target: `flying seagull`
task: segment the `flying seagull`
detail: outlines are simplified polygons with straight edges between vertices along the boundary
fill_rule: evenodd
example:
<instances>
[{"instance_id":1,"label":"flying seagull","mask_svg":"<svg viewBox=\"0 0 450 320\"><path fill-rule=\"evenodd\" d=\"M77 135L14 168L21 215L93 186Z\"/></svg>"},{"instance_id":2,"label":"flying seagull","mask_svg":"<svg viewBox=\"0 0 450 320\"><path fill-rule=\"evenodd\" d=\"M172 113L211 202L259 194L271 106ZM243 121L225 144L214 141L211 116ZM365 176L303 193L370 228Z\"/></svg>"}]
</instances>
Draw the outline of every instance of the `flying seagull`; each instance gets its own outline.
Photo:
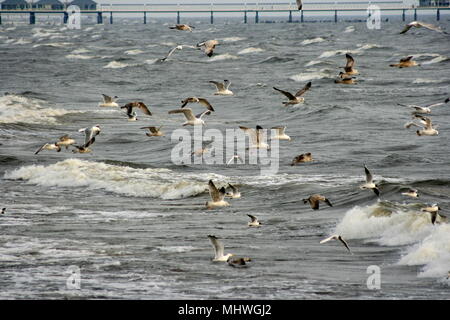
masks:
<instances>
[{"instance_id":1,"label":"flying seagull","mask_svg":"<svg viewBox=\"0 0 450 320\"><path fill-rule=\"evenodd\" d=\"M248 222L248 226L251 227L259 227L261 224L255 216L248 214L247 213L248 218L249 216L251 220L252 221Z\"/></svg>"},{"instance_id":2,"label":"flying seagull","mask_svg":"<svg viewBox=\"0 0 450 320\"><path fill-rule=\"evenodd\" d=\"M296 5L297 3L298 10L302 10L302 0L296 0Z\"/></svg>"},{"instance_id":3,"label":"flying seagull","mask_svg":"<svg viewBox=\"0 0 450 320\"><path fill-rule=\"evenodd\" d=\"M100 125L96 125L90 128L82 128L78 130L80 132L85 134L85 142L83 145L79 146L74 146L77 150L73 149L72 152L77 153L86 153L91 151L88 147L94 143L95 142L95 138L101 131Z\"/></svg>"},{"instance_id":4,"label":"flying seagull","mask_svg":"<svg viewBox=\"0 0 450 320\"><path fill-rule=\"evenodd\" d=\"M163 127L161 126L157 127L153 126L150 126L146 127L142 127L139 129L147 129L150 131L145 134L150 137L155 136L164 136L164 134L160 129Z\"/></svg>"},{"instance_id":5,"label":"flying seagull","mask_svg":"<svg viewBox=\"0 0 450 320\"><path fill-rule=\"evenodd\" d=\"M212 244L214 249L215 255L213 259L213 261L227 262L228 258L232 256L234 255L230 253L224 255L224 248L223 244L219 241L217 237L213 235L208 235L208 237Z\"/></svg>"},{"instance_id":6,"label":"flying seagull","mask_svg":"<svg viewBox=\"0 0 450 320\"><path fill-rule=\"evenodd\" d=\"M238 189L234 186L230 184L228 184L228 187L232 190L230 191L226 191L226 192L225 196L228 197L236 199L241 197L241 194Z\"/></svg>"},{"instance_id":7,"label":"flying seagull","mask_svg":"<svg viewBox=\"0 0 450 320\"><path fill-rule=\"evenodd\" d=\"M422 208L421 210L422 212L426 212L430 213L431 217L431 220L432 224L435 224L437 218L438 212L438 211L442 209L437 205L439 204L433 204L433 205L426 207Z\"/></svg>"},{"instance_id":8,"label":"flying seagull","mask_svg":"<svg viewBox=\"0 0 450 320\"><path fill-rule=\"evenodd\" d=\"M219 42L216 40L208 40L204 42L202 42L197 44L197 47L204 47L203 49L205 54L209 57L210 57L213 55L216 45L219 45Z\"/></svg>"},{"instance_id":9,"label":"flying seagull","mask_svg":"<svg viewBox=\"0 0 450 320\"><path fill-rule=\"evenodd\" d=\"M59 146L65 146L67 150L69 146L75 144L76 142L75 140L69 137L70 136L66 134L66 135L61 136L57 142L55 143Z\"/></svg>"},{"instance_id":10,"label":"flying seagull","mask_svg":"<svg viewBox=\"0 0 450 320\"><path fill-rule=\"evenodd\" d=\"M393 67L404 68L408 67L419 66L421 65L416 62L417 61L412 60L413 56L409 56L401 59L400 60L398 64L391 64L388 66Z\"/></svg>"},{"instance_id":11,"label":"flying seagull","mask_svg":"<svg viewBox=\"0 0 450 320\"><path fill-rule=\"evenodd\" d=\"M361 189L371 189L379 198L380 194L380 190L379 190L377 185L374 182L372 174L370 172L366 166L365 164L364 166L366 178L366 183L360 186Z\"/></svg>"},{"instance_id":12,"label":"flying seagull","mask_svg":"<svg viewBox=\"0 0 450 320\"><path fill-rule=\"evenodd\" d=\"M356 75L358 74L358 70L354 69L353 67L355 63L354 58L350 55L347 52L346 56L347 62L345 67L344 68L345 72L344 75Z\"/></svg>"},{"instance_id":13,"label":"flying seagull","mask_svg":"<svg viewBox=\"0 0 450 320\"><path fill-rule=\"evenodd\" d=\"M42 151L43 150L57 150L55 151L59 152L61 151L61 147L59 146L57 142L55 143L46 143L39 148L35 153L35 155Z\"/></svg>"},{"instance_id":14,"label":"flying seagull","mask_svg":"<svg viewBox=\"0 0 450 320\"><path fill-rule=\"evenodd\" d=\"M211 81L208 82L215 84L217 91L213 94L216 95L233 95L233 93L230 89L229 91L229 87L231 83L229 80L224 80L223 82Z\"/></svg>"},{"instance_id":15,"label":"flying seagull","mask_svg":"<svg viewBox=\"0 0 450 320\"><path fill-rule=\"evenodd\" d=\"M158 60L160 62L164 62L177 50L181 50L186 47L189 48L191 48L198 49L198 48L194 46L184 45L177 45L177 46L171 49L165 57Z\"/></svg>"},{"instance_id":16,"label":"flying seagull","mask_svg":"<svg viewBox=\"0 0 450 320\"><path fill-rule=\"evenodd\" d=\"M357 82L357 80L354 80L354 77L346 75L344 72L340 72L339 75L339 79L335 79L335 83L342 84L356 84Z\"/></svg>"},{"instance_id":17,"label":"flying seagull","mask_svg":"<svg viewBox=\"0 0 450 320\"><path fill-rule=\"evenodd\" d=\"M289 101L282 103L286 106L289 105L293 105L301 103L305 102L304 101L304 97L302 97L303 94L311 88L311 82L308 82L304 87L294 94L294 95L289 92L282 90L279 89L275 87L272 88L280 92L286 96L289 100Z\"/></svg>"},{"instance_id":18,"label":"flying seagull","mask_svg":"<svg viewBox=\"0 0 450 320\"><path fill-rule=\"evenodd\" d=\"M199 114L194 116L193 112L192 114L192 109L188 108L183 108L185 109L177 109L169 111L168 113L171 114L183 113L187 121L183 123L183 126L190 125L205 125L205 121L201 118L205 115L208 115L212 112L209 110L207 110Z\"/></svg>"},{"instance_id":19,"label":"flying seagull","mask_svg":"<svg viewBox=\"0 0 450 320\"><path fill-rule=\"evenodd\" d=\"M137 120L137 116L136 112L133 111L133 108L138 108L145 114L151 116L152 114L148 108L143 102L139 102L135 101L136 102L131 102L119 108L124 109L126 109L126 112L128 116L129 120Z\"/></svg>"},{"instance_id":20,"label":"flying seagull","mask_svg":"<svg viewBox=\"0 0 450 320\"><path fill-rule=\"evenodd\" d=\"M103 94L102 93L103 99L103 103L99 103L99 107L119 107L119 105L114 101L116 101L118 97L117 96L111 97L107 95Z\"/></svg>"},{"instance_id":21,"label":"flying seagull","mask_svg":"<svg viewBox=\"0 0 450 320\"><path fill-rule=\"evenodd\" d=\"M291 166L293 166L299 163L309 162L314 161L314 160L311 153L307 152L309 153L301 154L299 155L294 158L291 163Z\"/></svg>"},{"instance_id":22,"label":"flying seagull","mask_svg":"<svg viewBox=\"0 0 450 320\"><path fill-rule=\"evenodd\" d=\"M423 127L421 130L417 130L416 133L419 136L434 136L439 134L439 131L435 128L439 126L434 127L430 118L418 115L415 115L415 117L420 119L420 121L423 125ZM412 121L406 124L405 123L405 128L410 128L411 126L415 126L419 127L421 126Z\"/></svg>"},{"instance_id":23,"label":"flying seagull","mask_svg":"<svg viewBox=\"0 0 450 320\"><path fill-rule=\"evenodd\" d=\"M431 113L431 109L432 107L441 106L448 103L450 100L450 98L446 98L443 102L434 103L425 105L424 106L414 105L408 105L397 103L397 105L413 108L416 110L412 112L414 113L412 114L429 114Z\"/></svg>"},{"instance_id":24,"label":"flying seagull","mask_svg":"<svg viewBox=\"0 0 450 320\"><path fill-rule=\"evenodd\" d=\"M405 192L400 193L402 194L402 195L414 198L418 198L419 197L418 190L416 189L409 189Z\"/></svg>"},{"instance_id":25,"label":"flying seagull","mask_svg":"<svg viewBox=\"0 0 450 320\"><path fill-rule=\"evenodd\" d=\"M185 24L176 24L175 26L171 26L168 28L173 29L184 31L188 31L192 32L192 29L195 29L195 27Z\"/></svg>"},{"instance_id":26,"label":"flying seagull","mask_svg":"<svg viewBox=\"0 0 450 320\"><path fill-rule=\"evenodd\" d=\"M271 129L277 130L276 131L276 135L270 138L280 140L289 140L290 142L291 138L285 133L286 126L280 126L278 127L272 127Z\"/></svg>"},{"instance_id":27,"label":"flying seagull","mask_svg":"<svg viewBox=\"0 0 450 320\"><path fill-rule=\"evenodd\" d=\"M250 141L251 145L250 148L261 149L265 149L269 150L270 146L265 142L264 141L265 133L264 135L264 130L261 126L257 125L256 130L254 129L249 128L241 126L239 128L245 132L250 137Z\"/></svg>"},{"instance_id":28,"label":"flying seagull","mask_svg":"<svg viewBox=\"0 0 450 320\"><path fill-rule=\"evenodd\" d=\"M211 111L215 111L214 109L207 99L203 98L193 97L189 97L181 101L182 102L182 106L179 108L183 108L189 103L199 103L206 107L207 109Z\"/></svg>"},{"instance_id":29,"label":"flying seagull","mask_svg":"<svg viewBox=\"0 0 450 320\"><path fill-rule=\"evenodd\" d=\"M328 206L332 207L332 205L330 201L325 197L321 195L317 194L315 194L305 199L303 199L304 204L308 203L308 201L310 205L313 210L318 210L319 208L319 202L321 201L325 202Z\"/></svg>"},{"instance_id":30,"label":"flying seagull","mask_svg":"<svg viewBox=\"0 0 450 320\"><path fill-rule=\"evenodd\" d=\"M211 209L219 207L229 206L230 204L226 201L224 200L226 192L224 187L223 187L219 190L214 184L212 180L209 180L208 184L210 196L212 200L213 201L207 201L206 204L207 209Z\"/></svg>"},{"instance_id":31,"label":"flying seagull","mask_svg":"<svg viewBox=\"0 0 450 320\"><path fill-rule=\"evenodd\" d=\"M320 240L320 244L322 244L332 240L339 240L347 249L351 254L353 254L350 249L346 241L339 235L333 235L329 237L321 241Z\"/></svg>"},{"instance_id":32,"label":"flying seagull","mask_svg":"<svg viewBox=\"0 0 450 320\"><path fill-rule=\"evenodd\" d=\"M438 27L432 24L422 22L418 21L413 21L409 23L408 23L400 33L400 34L404 34L405 33L413 27L418 28L424 27L430 30L436 31L440 33L449 34Z\"/></svg>"}]
</instances>

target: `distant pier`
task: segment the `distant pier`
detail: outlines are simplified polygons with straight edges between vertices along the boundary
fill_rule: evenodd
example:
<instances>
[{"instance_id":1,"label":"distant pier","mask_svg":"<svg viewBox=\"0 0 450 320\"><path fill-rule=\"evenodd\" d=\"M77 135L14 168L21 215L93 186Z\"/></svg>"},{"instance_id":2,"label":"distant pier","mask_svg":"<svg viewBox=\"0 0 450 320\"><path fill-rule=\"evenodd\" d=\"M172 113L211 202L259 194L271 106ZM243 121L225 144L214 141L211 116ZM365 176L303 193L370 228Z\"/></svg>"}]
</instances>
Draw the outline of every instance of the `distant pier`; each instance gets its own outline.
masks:
<instances>
[{"instance_id":1,"label":"distant pier","mask_svg":"<svg viewBox=\"0 0 450 320\"><path fill-rule=\"evenodd\" d=\"M182 23L182 15L197 14L201 14L210 19L210 24L214 23L215 14L223 16L225 14L232 14L234 18L240 14L243 18L243 23L249 23L249 15L254 15L254 23L260 23L260 14L269 13L280 13L286 14L286 21L290 23L294 22L294 16L298 17L298 22L305 22L305 16L309 14L324 15L329 14L337 24L340 17L345 17L345 14L361 15L362 17L367 18L367 5L363 5L348 7L344 7L340 5L317 6L309 8L305 6L303 10L299 11L292 3L284 4L260 5L243 5L228 6L216 4L208 6L204 5L183 6L166 4L156 5L141 5L137 8L129 8L134 5L107 5L99 6L94 10L80 10L81 15L93 15L97 17L97 23L102 24L104 18L109 18L109 23L113 24L114 20L113 18L114 14L137 14L142 16L143 24L147 24L148 20L152 15L157 16L161 14L172 14L177 24ZM381 14L389 12L390 14L397 13L405 22L407 14L412 14L416 21L420 13L425 13L429 14L435 11L436 20L439 21L441 17L441 13L450 9L450 7L408 7L402 6L388 7L379 5ZM2 15L29 14L29 24L36 24L36 15L60 15L63 19L64 23L67 23L68 13L64 10L26 9L21 10L0 10L0 24L2 24ZM370 3L376 5L376 0Z\"/></svg>"}]
</instances>

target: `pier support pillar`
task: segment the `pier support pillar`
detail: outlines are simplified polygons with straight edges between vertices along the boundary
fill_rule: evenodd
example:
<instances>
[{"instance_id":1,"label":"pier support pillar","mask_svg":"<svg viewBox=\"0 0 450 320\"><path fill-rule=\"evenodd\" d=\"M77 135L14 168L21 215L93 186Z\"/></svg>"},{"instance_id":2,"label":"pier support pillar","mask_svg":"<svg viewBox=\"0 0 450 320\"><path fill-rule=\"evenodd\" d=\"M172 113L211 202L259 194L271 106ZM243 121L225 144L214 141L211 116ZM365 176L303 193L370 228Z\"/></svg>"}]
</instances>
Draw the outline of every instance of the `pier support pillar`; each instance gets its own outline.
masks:
<instances>
[{"instance_id":1,"label":"pier support pillar","mask_svg":"<svg viewBox=\"0 0 450 320\"><path fill-rule=\"evenodd\" d=\"M177 11L177 24L180 24L180 13L181 12Z\"/></svg>"},{"instance_id":2,"label":"pier support pillar","mask_svg":"<svg viewBox=\"0 0 450 320\"><path fill-rule=\"evenodd\" d=\"M97 12L97 24L101 24L103 23L103 19L102 14L101 12Z\"/></svg>"},{"instance_id":3,"label":"pier support pillar","mask_svg":"<svg viewBox=\"0 0 450 320\"><path fill-rule=\"evenodd\" d=\"M110 12L110 24L113 24L113 14L114 13Z\"/></svg>"},{"instance_id":4,"label":"pier support pillar","mask_svg":"<svg viewBox=\"0 0 450 320\"><path fill-rule=\"evenodd\" d=\"M244 11L244 23L247 24L247 11Z\"/></svg>"},{"instance_id":5,"label":"pier support pillar","mask_svg":"<svg viewBox=\"0 0 450 320\"><path fill-rule=\"evenodd\" d=\"M436 15L437 22L438 21L440 20L440 10L438 7Z\"/></svg>"},{"instance_id":6,"label":"pier support pillar","mask_svg":"<svg viewBox=\"0 0 450 320\"><path fill-rule=\"evenodd\" d=\"M337 22L337 10L335 10L335 13L334 18L336 24Z\"/></svg>"},{"instance_id":7,"label":"pier support pillar","mask_svg":"<svg viewBox=\"0 0 450 320\"><path fill-rule=\"evenodd\" d=\"M289 18L288 22L291 23L292 23L292 12L290 9L289 14Z\"/></svg>"},{"instance_id":8,"label":"pier support pillar","mask_svg":"<svg viewBox=\"0 0 450 320\"><path fill-rule=\"evenodd\" d=\"M1 13L0 15L0 26L2 24Z\"/></svg>"},{"instance_id":9,"label":"pier support pillar","mask_svg":"<svg viewBox=\"0 0 450 320\"><path fill-rule=\"evenodd\" d=\"M403 9L402 12L402 21L405 21L405 9Z\"/></svg>"},{"instance_id":10,"label":"pier support pillar","mask_svg":"<svg viewBox=\"0 0 450 320\"><path fill-rule=\"evenodd\" d=\"M417 9L414 9L414 21L418 20L417 19Z\"/></svg>"},{"instance_id":11,"label":"pier support pillar","mask_svg":"<svg viewBox=\"0 0 450 320\"><path fill-rule=\"evenodd\" d=\"M303 24L304 20L303 9L302 11L301 9L301 21Z\"/></svg>"},{"instance_id":12,"label":"pier support pillar","mask_svg":"<svg viewBox=\"0 0 450 320\"><path fill-rule=\"evenodd\" d=\"M210 13L210 23L213 24L214 23L213 12L212 10Z\"/></svg>"},{"instance_id":13,"label":"pier support pillar","mask_svg":"<svg viewBox=\"0 0 450 320\"><path fill-rule=\"evenodd\" d=\"M259 13L257 10L255 13L255 23L259 23Z\"/></svg>"},{"instance_id":14,"label":"pier support pillar","mask_svg":"<svg viewBox=\"0 0 450 320\"><path fill-rule=\"evenodd\" d=\"M34 12L30 12L29 23L30 24L35 24L35 14Z\"/></svg>"},{"instance_id":15,"label":"pier support pillar","mask_svg":"<svg viewBox=\"0 0 450 320\"><path fill-rule=\"evenodd\" d=\"M147 18L145 10L144 13L144 24L147 24Z\"/></svg>"},{"instance_id":16,"label":"pier support pillar","mask_svg":"<svg viewBox=\"0 0 450 320\"><path fill-rule=\"evenodd\" d=\"M68 20L68 13L66 12L64 12L63 21L64 24L67 24Z\"/></svg>"}]
</instances>

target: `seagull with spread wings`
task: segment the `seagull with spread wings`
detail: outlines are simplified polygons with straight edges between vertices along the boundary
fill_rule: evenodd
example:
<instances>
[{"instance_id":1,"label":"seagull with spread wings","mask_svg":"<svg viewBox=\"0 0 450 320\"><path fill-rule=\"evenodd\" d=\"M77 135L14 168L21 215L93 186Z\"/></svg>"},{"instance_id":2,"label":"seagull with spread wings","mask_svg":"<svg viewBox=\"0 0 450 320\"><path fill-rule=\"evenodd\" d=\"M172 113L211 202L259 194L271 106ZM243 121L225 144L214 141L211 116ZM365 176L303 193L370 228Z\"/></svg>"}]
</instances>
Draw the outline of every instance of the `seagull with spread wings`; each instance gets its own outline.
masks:
<instances>
[{"instance_id":1,"label":"seagull with spread wings","mask_svg":"<svg viewBox=\"0 0 450 320\"><path fill-rule=\"evenodd\" d=\"M214 256L213 261L218 262L216 261L223 262L227 262L227 260L234 254L229 253L225 255L224 252L224 248L223 244L219 241L217 237L213 235L208 235L209 240L210 240L212 245L213 245L215 255Z\"/></svg>"},{"instance_id":2,"label":"seagull with spread wings","mask_svg":"<svg viewBox=\"0 0 450 320\"><path fill-rule=\"evenodd\" d=\"M220 207L229 206L230 204L226 201L224 200L226 192L224 186L220 189L218 189L215 185L212 180L209 180L208 185L210 196L212 200L213 201L207 201L206 204L207 209L212 209Z\"/></svg>"},{"instance_id":3,"label":"seagull with spread wings","mask_svg":"<svg viewBox=\"0 0 450 320\"><path fill-rule=\"evenodd\" d=\"M256 130L254 129L249 128L241 126L239 128L245 132L250 138L250 144L251 142L250 148L261 149L265 149L269 150L271 148L270 147L266 142L264 130L261 126L257 125Z\"/></svg>"},{"instance_id":4,"label":"seagull with spread wings","mask_svg":"<svg viewBox=\"0 0 450 320\"><path fill-rule=\"evenodd\" d=\"M330 201L324 196L319 194L315 194L305 199L303 199L304 204L309 203L312 209L314 210L318 210L319 208L319 203L320 201L325 202L328 206L332 207L332 205Z\"/></svg>"},{"instance_id":5,"label":"seagull with spread wings","mask_svg":"<svg viewBox=\"0 0 450 320\"><path fill-rule=\"evenodd\" d=\"M294 94L294 95L289 92L282 90L279 89L275 87L272 88L278 91L284 95L290 100L286 102L283 102L284 105L293 105L301 103L305 102L304 101L304 97L301 96L305 94L306 90L307 92L311 87L311 82L308 82L304 87Z\"/></svg>"},{"instance_id":6,"label":"seagull with spread wings","mask_svg":"<svg viewBox=\"0 0 450 320\"><path fill-rule=\"evenodd\" d=\"M130 121L131 120L137 120L137 116L136 112L133 111L133 108L138 108L145 114L151 116L152 114L146 105L142 102L139 102L136 101L128 103L127 104L119 108L124 109L126 109L126 113Z\"/></svg>"},{"instance_id":7,"label":"seagull with spread wings","mask_svg":"<svg viewBox=\"0 0 450 320\"><path fill-rule=\"evenodd\" d=\"M181 101L182 103L181 107L179 108L183 108L189 103L198 103L204 106L209 110L214 112L215 111L214 109L207 99L203 98L193 97L189 97Z\"/></svg>"},{"instance_id":8,"label":"seagull with spread wings","mask_svg":"<svg viewBox=\"0 0 450 320\"><path fill-rule=\"evenodd\" d=\"M117 96L111 97L107 95L103 94L102 93L103 99L103 103L99 103L99 107L119 107L119 105L115 102L118 98Z\"/></svg>"},{"instance_id":9,"label":"seagull with spread wings","mask_svg":"<svg viewBox=\"0 0 450 320\"><path fill-rule=\"evenodd\" d=\"M212 112L209 110L207 110L199 114L195 115L193 114L192 109L188 108L184 108L182 109L177 109L169 111L168 113L171 114L183 113L187 121L182 124L183 126L190 125L206 125L204 120L201 118L205 115L208 115Z\"/></svg>"},{"instance_id":10,"label":"seagull with spread wings","mask_svg":"<svg viewBox=\"0 0 450 320\"><path fill-rule=\"evenodd\" d=\"M153 126L149 126L145 127L141 127L140 129L147 129L150 131L145 134L150 137L155 136L164 136L164 134L160 129L163 127L161 126L157 127Z\"/></svg>"},{"instance_id":11,"label":"seagull with spread wings","mask_svg":"<svg viewBox=\"0 0 450 320\"><path fill-rule=\"evenodd\" d=\"M346 241L339 235L333 235L325 239L320 241L320 244L322 244L332 240L339 240L346 248L351 254L353 254L350 249Z\"/></svg>"},{"instance_id":12,"label":"seagull with spread wings","mask_svg":"<svg viewBox=\"0 0 450 320\"><path fill-rule=\"evenodd\" d=\"M361 189L368 189L373 190L373 191L379 198L380 194L380 191L378 187L375 183L372 175L368 168L367 168L365 164L364 166L366 178L366 183L360 186Z\"/></svg>"},{"instance_id":13,"label":"seagull with spread wings","mask_svg":"<svg viewBox=\"0 0 450 320\"><path fill-rule=\"evenodd\" d=\"M413 21L409 23L408 23L400 33L400 34L404 34L405 33L413 27L417 28L421 28L423 27L430 30L436 31L440 33L448 34L447 32L436 26L432 24L427 23L418 21Z\"/></svg>"},{"instance_id":14,"label":"seagull with spread wings","mask_svg":"<svg viewBox=\"0 0 450 320\"><path fill-rule=\"evenodd\" d=\"M222 82L212 81L208 81L216 86L217 90L214 94L215 95L233 95L234 93L230 90L229 89L231 83L229 80L225 80Z\"/></svg>"},{"instance_id":15,"label":"seagull with spread wings","mask_svg":"<svg viewBox=\"0 0 450 320\"><path fill-rule=\"evenodd\" d=\"M416 105L408 105L397 103L397 105L413 108L414 108L413 114L430 114L431 112L431 108L438 106L441 106L448 103L450 100L450 98L447 98L442 102L427 104L422 106Z\"/></svg>"},{"instance_id":16,"label":"seagull with spread wings","mask_svg":"<svg viewBox=\"0 0 450 320\"><path fill-rule=\"evenodd\" d=\"M395 64L391 64L388 66L392 67L405 68L407 67L420 66L417 62L413 60L413 56L409 56L401 59L400 59L399 63Z\"/></svg>"}]
</instances>

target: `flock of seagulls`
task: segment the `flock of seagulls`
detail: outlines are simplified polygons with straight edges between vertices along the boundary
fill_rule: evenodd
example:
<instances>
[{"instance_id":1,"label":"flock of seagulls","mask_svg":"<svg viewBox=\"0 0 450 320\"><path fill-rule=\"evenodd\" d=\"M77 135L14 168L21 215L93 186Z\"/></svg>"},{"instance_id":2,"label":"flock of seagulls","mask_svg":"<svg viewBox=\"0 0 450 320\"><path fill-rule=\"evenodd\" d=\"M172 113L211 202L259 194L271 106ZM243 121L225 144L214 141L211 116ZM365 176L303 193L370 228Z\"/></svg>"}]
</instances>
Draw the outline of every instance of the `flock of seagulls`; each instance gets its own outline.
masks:
<instances>
[{"instance_id":1,"label":"flock of seagulls","mask_svg":"<svg viewBox=\"0 0 450 320\"><path fill-rule=\"evenodd\" d=\"M177 109L168 111L168 114L183 114L186 120L182 125L187 126L205 125L204 117L215 111L211 103L205 98L192 96L181 100L181 106ZM95 137L101 132L100 125L79 129L85 136L84 143L79 145L68 135L61 136L57 142L43 144L34 154L39 154L43 150L55 150L59 153L64 146L67 150L71 145L74 153L81 153L92 152L89 148L95 141ZM423 106L398 104L414 109L412 113L415 121L419 121L420 125L412 121L406 124L406 129L412 126L423 127L416 132L420 136L426 135L431 136L439 134L430 118L421 114L431 114L432 108L449 103L448 98L441 102L429 104ZM225 198L236 199L240 198L241 194L237 187L230 184L218 188L213 181L209 179L208 186L210 200L205 203L206 209L214 209L231 206ZM223 245L215 235L208 235L215 252L213 261L226 262L233 267L246 267L251 258L245 257L236 257L230 253L225 254ZM270 150L270 146L266 141L265 130L258 124L255 129L242 126L238 127L250 137L250 148ZM356 84L355 75L360 74L355 67L355 59L347 52L345 70L340 73L334 83L347 84ZM163 63L177 50L181 50L185 47L202 50L209 58L213 55L215 47L220 43L216 40L208 40L193 46L179 45L171 49L166 57L158 60ZM294 94L274 87L272 88L287 97L289 101L283 101L282 105L289 106L304 103L304 94L310 90L313 83L309 82ZM136 109L148 116L152 115L149 109L143 102L135 101L122 105L120 109L125 109L129 121L138 121ZM302 200L305 204L309 204L312 210L319 210L320 201L333 207L331 202L326 196L319 194L314 194ZM368 168L364 165L366 182L359 187L363 189L371 190L380 198L381 191ZM216 88L214 95L231 96L235 94L230 90L231 82L227 79L222 82L210 81ZM405 33L413 27L418 28L422 27L442 33L447 33L434 25L414 21L405 26L401 33ZM421 209L422 212L430 214L432 225L436 222L440 207L436 204ZM139 128L147 130L146 135L150 137L160 137L165 135L161 130L162 126L147 126ZM291 161L291 166L303 163L314 161L312 154L308 152L297 156ZM412 59L413 55L401 59L399 63L389 65L392 67L405 68L419 65ZM118 107L117 96L113 97L103 94L103 102L99 103L99 107ZM273 139L292 141L290 137L285 133L286 126L271 127L277 132ZM334 234L318 242L323 244L333 240L340 241L349 252L353 254L345 240L338 234ZM178 24L168 28L184 31L193 31L194 27L184 24ZM187 108L187 104L198 104L207 109L195 115L191 108ZM251 219L247 227L258 227L262 225L254 215L246 214ZM419 198L418 190L410 189L401 194L413 198ZM205 146L200 150L194 151L192 155L202 156L209 149ZM239 156L235 155L226 163L229 164L235 160L241 160ZM302 0L297 0L298 11L302 9ZM6 208L2 208L1 214L5 213Z\"/></svg>"}]
</instances>

